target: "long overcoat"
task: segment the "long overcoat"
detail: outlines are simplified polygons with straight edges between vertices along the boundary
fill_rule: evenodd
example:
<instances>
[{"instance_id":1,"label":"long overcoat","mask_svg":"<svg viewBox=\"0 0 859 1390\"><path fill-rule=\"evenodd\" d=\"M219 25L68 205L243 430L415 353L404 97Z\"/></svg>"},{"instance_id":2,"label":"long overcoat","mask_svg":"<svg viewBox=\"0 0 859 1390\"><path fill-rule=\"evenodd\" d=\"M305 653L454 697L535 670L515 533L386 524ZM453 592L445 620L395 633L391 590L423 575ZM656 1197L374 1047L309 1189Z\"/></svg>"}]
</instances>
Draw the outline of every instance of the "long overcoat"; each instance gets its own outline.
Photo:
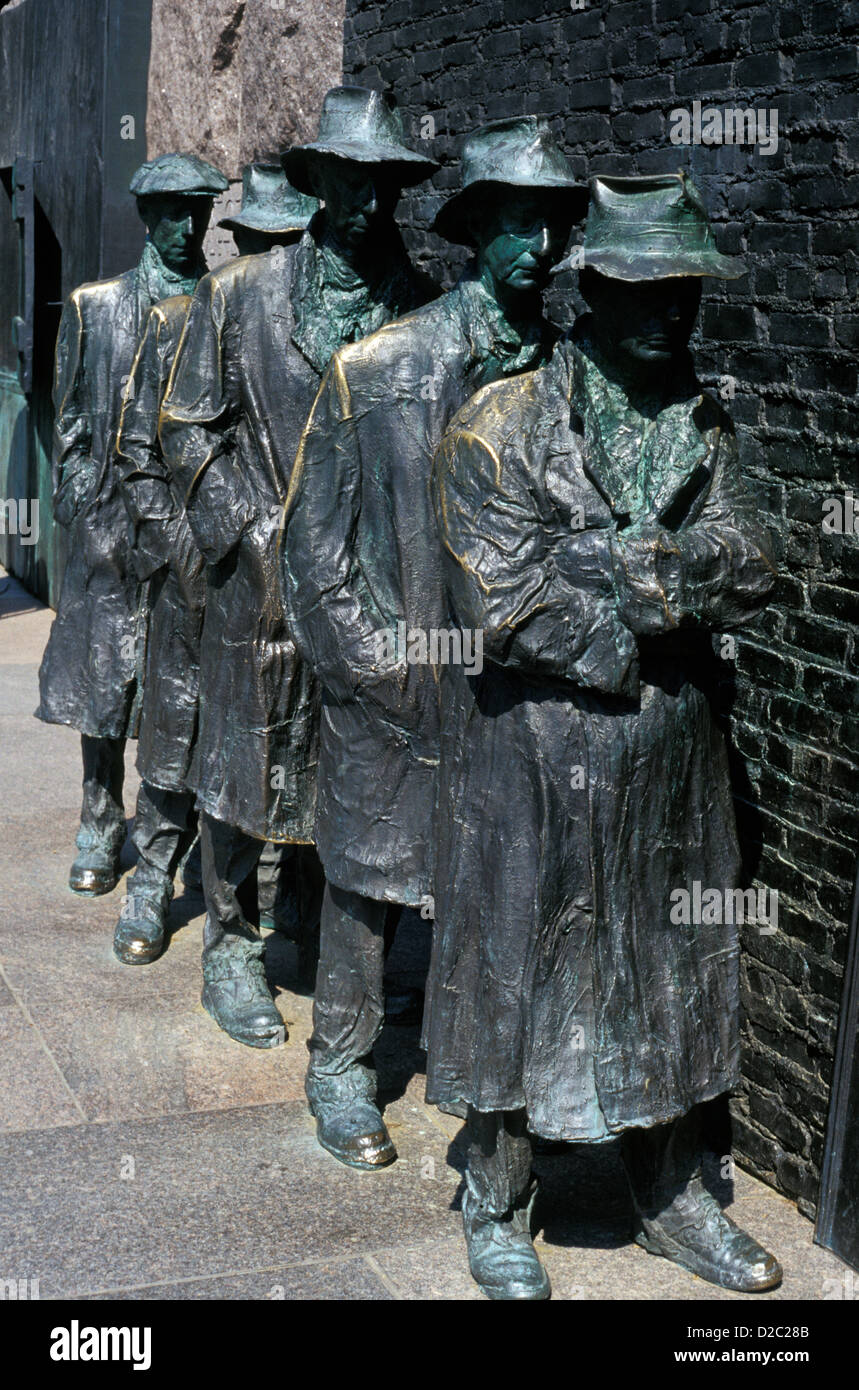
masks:
<instances>
[{"instance_id":1,"label":"long overcoat","mask_svg":"<svg viewBox=\"0 0 859 1390\"><path fill-rule=\"evenodd\" d=\"M116 738L136 736L146 649L148 614L147 587L140 582L132 562L128 518L120 491L115 459L115 445L123 392L129 378L145 317L152 305L175 291L177 281L170 278L152 245L148 242L136 267L113 279L81 286L70 295L61 318L55 360L54 517L69 533L68 558L57 612L40 671L40 704L36 715L47 722L68 724L89 736Z\"/></svg>"},{"instance_id":2,"label":"long overcoat","mask_svg":"<svg viewBox=\"0 0 859 1390\"><path fill-rule=\"evenodd\" d=\"M437 670L430 657L450 655L446 642L431 638L448 626L441 556L429 489L433 453L455 411L485 382L545 361L555 337L548 324L537 321L525 343L505 324L488 290L469 272L451 292L356 344L340 348L331 361L302 439L289 491L283 547L285 597L291 634L323 687L315 841L329 882L379 900L418 906L432 889L430 857L439 732ZM407 662L395 643L410 632L418 636L412 652L420 656L422 635L428 660Z\"/></svg>"},{"instance_id":3,"label":"long overcoat","mask_svg":"<svg viewBox=\"0 0 859 1390\"><path fill-rule=\"evenodd\" d=\"M161 414L161 443L182 495L193 534L208 564L206 606L201 647L199 731L189 780L203 811L259 839L312 843L318 747L319 689L287 631L277 574L279 531L289 478L300 438L331 351L321 361L315 351L322 329L330 333L333 316L302 331L301 311L312 292L325 315L325 276L317 273L321 259L318 218L297 245L236 260L203 278L195 294ZM349 329L358 338L420 302L427 290L402 254L366 297L365 312Z\"/></svg>"},{"instance_id":4,"label":"long overcoat","mask_svg":"<svg viewBox=\"0 0 859 1390\"><path fill-rule=\"evenodd\" d=\"M765 603L774 579L765 533L740 477L735 440L725 413L682 369L646 425L605 408L614 392L583 344L562 346L548 368L484 390L457 415L437 454L434 484L453 612L462 625L483 628L486 665L480 678L452 671L445 688L439 797L436 925L425 1028L429 1100L468 1102L481 1111L526 1108L533 1131L555 1139L600 1139L625 1127L659 1125L735 1085L738 1079L738 946L735 924L680 920L674 890L734 889L740 869L726 750L710 704L711 633L746 623Z\"/></svg>"},{"instance_id":5,"label":"long overcoat","mask_svg":"<svg viewBox=\"0 0 859 1390\"><path fill-rule=\"evenodd\" d=\"M150 309L134 364L119 425L116 463L132 529L133 560L139 579L150 583L149 635L136 765L143 779L152 785L173 792L185 791L196 734L199 681L199 653L206 593L205 564L191 532L178 490L161 450L158 434L159 413L192 297L177 294Z\"/></svg>"}]
</instances>

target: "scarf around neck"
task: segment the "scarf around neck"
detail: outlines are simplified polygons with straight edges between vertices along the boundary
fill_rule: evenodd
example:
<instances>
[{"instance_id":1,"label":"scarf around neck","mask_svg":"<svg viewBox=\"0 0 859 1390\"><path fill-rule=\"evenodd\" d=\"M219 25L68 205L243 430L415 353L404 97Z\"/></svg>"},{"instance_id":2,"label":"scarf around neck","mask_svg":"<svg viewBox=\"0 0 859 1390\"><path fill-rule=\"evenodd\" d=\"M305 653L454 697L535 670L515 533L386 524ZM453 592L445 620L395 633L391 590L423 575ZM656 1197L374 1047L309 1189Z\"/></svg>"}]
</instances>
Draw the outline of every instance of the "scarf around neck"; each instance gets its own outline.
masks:
<instances>
[{"instance_id":1,"label":"scarf around neck","mask_svg":"<svg viewBox=\"0 0 859 1390\"><path fill-rule=\"evenodd\" d=\"M502 308L473 269L462 277L456 289L460 295L464 330L471 346L472 359L480 385L493 381L500 375L507 376L536 368L548 360L558 335L557 330L542 315L516 326L506 318Z\"/></svg>"},{"instance_id":2,"label":"scarf around neck","mask_svg":"<svg viewBox=\"0 0 859 1390\"><path fill-rule=\"evenodd\" d=\"M154 243L147 239L137 268L138 283L143 296L149 304L157 303L170 296L181 294L193 294L199 280L206 271L207 267L202 259L192 273L188 275L171 270L163 261Z\"/></svg>"},{"instance_id":3,"label":"scarf around neck","mask_svg":"<svg viewBox=\"0 0 859 1390\"><path fill-rule=\"evenodd\" d=\"M583 421L587 460L586 467L616 516L631 523L660 517L682 481L693 473L707 455L708 447L695 414L703 398L689 354L672 363L662 382L648 391L623 380L603 357L594 340L590 314L578 320L569 339L577 350L573 365L570 402Z\"/></svg>"},{"instance_id":4,"label":"scarf around neck","mask_svg":"<svg viewBox=\"0 0 859 1390\"><path fill-rule=\"evenodd\" d=\"M360 340L410 308L415 304L413 272L397 229L392 226L390 235L378 249L368 278L355 270L340 254L326 228L323 214L316 214L299 242L295 255L291 295L294 318L293 341L321 377L336 350L343 344Z\"/></svg>"}]
</instances>

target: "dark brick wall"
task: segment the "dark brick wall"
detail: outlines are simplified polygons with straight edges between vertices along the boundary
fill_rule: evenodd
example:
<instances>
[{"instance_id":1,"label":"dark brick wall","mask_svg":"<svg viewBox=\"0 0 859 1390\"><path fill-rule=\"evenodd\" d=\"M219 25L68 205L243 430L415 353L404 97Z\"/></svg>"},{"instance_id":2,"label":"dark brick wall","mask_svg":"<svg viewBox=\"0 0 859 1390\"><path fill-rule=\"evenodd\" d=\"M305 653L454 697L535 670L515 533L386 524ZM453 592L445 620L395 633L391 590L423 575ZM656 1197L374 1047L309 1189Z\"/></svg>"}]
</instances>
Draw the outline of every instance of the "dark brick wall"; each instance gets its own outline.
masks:
<instances>
[{"instance_id":1,"label":"dark brick wall","mask_svg":"<svg viewBox=\"0 0 859 1390\"><path fill-rule=\"evenodd\" d=\"M426 114L435 122L434 152L446 163L432 190L417 190L403 206L408 239L416 256L449 281L461 258L424 231L444 189L456 185L453 159L461 133L494 116L546 113L580 173L690 170L712 211L722 250L748 255L748 272L739 282L707 282L697 356L704 381L715 387L725 374L737 382L730 408L738 425L745 469L778 536L782 572L777 601L737 646L735 668L726 684L734 744L738 816L749 876L780 895L778 932L769 936L747 928L744 941L745 1087L734 1107L735 1148L743 1164L812 1211L816 1202L855 860L859 779L859 544L856 536L822 532L824 498L859 489L856 416L859 256L856 206L859 189L859 2L759 3L752 0L636 0L571 7L570 0L392 0L347 0L344 71L365 84L394 88L417 140ZM673 146L668 139L669 112L698 100L715 105L778 109L780 144L774 155L738 146ZM567 320L578 306L571 280L552 307Z\"/></svg>"}]
</instances>

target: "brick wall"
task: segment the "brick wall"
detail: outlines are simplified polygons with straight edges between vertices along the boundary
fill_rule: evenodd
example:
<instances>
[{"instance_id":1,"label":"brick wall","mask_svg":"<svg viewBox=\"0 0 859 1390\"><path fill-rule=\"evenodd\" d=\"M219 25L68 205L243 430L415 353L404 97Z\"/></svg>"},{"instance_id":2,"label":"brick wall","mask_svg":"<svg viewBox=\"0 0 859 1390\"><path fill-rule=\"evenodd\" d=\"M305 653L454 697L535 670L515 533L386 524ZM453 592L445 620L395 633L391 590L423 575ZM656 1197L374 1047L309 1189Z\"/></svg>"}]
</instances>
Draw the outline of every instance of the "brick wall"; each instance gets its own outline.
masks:
<instances>
[{"instance_id":1,"label":"brick wall","mask_svg":"<svg viewBox=\"0 0 859 1390\"><path fill-rule=\"evenodd\" d=\"M488 119L509 114L546 113L580 173L690 170L717 222L721 250L748 255L748 273L738 282L707 282L696 356L706 384L736 393L729 404L740 434L744 469L776 531L783 570L776 602L741 640L725 691L733 738L738 817L749 877L780 894L778 931L770 936L748 928L744 938L745 1086L734 1106L735 1149L741 1162L812 1212L816 1201L855 861L859 799L859 543L856 535L823 533L824 499L858 490L856 413L859 262L859 97L859 2L757 3L753 0L636 0L572 7L571 0L393 0L347 0L344 71L366 85L391 85L418 140L427 113L436 127L433 151L447 163L430 190L418 188L403 205L407 237L415 255L449 283L462 258L424 232L444 190L457 182L452 162L461 133ZM775 154L736 145L677 147L669 141L669 113L698 99L705 105L777 109L780 140ZM571 279L554 300L553 311L567 321L579 306Z\"/></svg>"}]
</instances>

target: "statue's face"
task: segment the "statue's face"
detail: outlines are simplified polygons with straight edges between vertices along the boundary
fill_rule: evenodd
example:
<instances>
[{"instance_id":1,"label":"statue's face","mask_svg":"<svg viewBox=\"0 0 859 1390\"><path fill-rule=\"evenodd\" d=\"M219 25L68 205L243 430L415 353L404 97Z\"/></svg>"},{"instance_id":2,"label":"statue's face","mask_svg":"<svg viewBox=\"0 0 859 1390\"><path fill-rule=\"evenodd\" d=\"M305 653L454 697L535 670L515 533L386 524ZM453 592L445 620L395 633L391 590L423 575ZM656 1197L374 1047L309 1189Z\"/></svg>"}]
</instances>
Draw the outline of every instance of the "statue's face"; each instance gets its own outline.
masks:
<instances>
[{"instance_id":1,"label":"statue's face","mask_svg":"<svg viewBox=\"0 0 859 1390\"><path fill-rule=\"evenodd\" d=\"M562 256L572 225L572 217L564 202L552 193L532 192L510 188L488 196L484 205L475 209L470 220L470 227L477 249L478 260L481 270L488 271L496 285L523 292L544 289L548 281L550 269Z\"/></svg>"},{"instance_id":2,"label":"statue's face","mask_svg":"<svg viewBox=\"0 0 859 1390\"><path fill-rule=\"evenodd\" d=\"M213 200L207 197L178 194L161 194L148 197L142 202L142 214L150 237L164 263L172 270L180 272L193 268L199 261L203 241L210 219Z\"/></svg>"},{"instance_id":3,"label":"statue's face","mask_svg":"<svg viewBox=\"0 0 859 1390\"><path fill-rule=\"evenodd\" d=\"M621 281L591 271L582 276L582 291L593 312L596 332L603 350L629 364L635 362L643 366L667 363L687 346L697 317L701 296L701 280L697 277L674 277L645 281Z\"/></svg>"},{"instance_id":4,"label":"statue's face","mask_svg":"<svg viewBox=\"0 0 859 1390\"><path fill-rule=\"evenodd\" d=\"M314 192L324 200L326 219L337 240L346 250L356 251L369 244L372 237L386 221L390 222L401 193L400 183L390 168L382 164L371 164L337 158L319 161L315 166L313 176Z\"/></svg>"},{"instance_id":5,"label":"statue's face","mask_svg":"<svg viewBox=\"0 0 859 1390\"><path fill-rule=\"evenodd\" d=\"M290 232L268 232L258 229L242 227L234 227L232 233L240 256L262 254L271 251L277 246L287 246L298 240L301 235L300 231Z\"/></svg>"}]
</instances>

